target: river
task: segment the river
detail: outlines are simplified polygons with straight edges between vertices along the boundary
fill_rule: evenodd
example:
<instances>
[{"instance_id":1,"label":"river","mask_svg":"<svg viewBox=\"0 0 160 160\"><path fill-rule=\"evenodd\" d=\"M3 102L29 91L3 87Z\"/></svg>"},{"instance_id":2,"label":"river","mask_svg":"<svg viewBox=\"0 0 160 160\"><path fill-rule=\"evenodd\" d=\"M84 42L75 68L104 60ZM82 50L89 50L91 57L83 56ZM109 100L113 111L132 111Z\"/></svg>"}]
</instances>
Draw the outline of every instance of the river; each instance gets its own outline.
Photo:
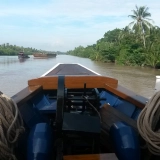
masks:
<instances>
[{"instance_id":1,"label":"river","mask_svg":"<svg viewBox=\"0 0 160 160\"><path fill-rule=\"evenodd\" d=\"M56 58L44 59L36 59L32 56L24 61L19 61L18 57L16 56L0 56L0 91L9 96L13 96L14 94L18 92L22 89L27 86L27 82L28 80L33 78L37 78L43 74L52 67L58 63L79 63L103 75L115 78L119 80L119 84L135 92L136 93L146 97L151 97L154 93L155 83L156 79L155 77L156 75L160 75L160 70L150 69L151 68L136 67L120 66L113 64L109 64L100 62L96 62L89 60L91 59L77 57L68 55L57 55L57 57Z\"/></svg>"}]
</instances>

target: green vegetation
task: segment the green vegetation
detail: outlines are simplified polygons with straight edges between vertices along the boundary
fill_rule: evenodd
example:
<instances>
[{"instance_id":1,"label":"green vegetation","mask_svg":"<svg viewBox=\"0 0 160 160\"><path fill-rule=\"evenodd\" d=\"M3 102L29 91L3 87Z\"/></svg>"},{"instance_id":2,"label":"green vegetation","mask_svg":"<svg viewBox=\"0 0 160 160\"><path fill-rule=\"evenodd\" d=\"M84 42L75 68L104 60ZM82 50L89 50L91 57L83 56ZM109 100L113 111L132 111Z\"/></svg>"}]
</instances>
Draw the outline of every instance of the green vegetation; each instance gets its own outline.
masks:
<instances>
[{"instance_id":1,"label":"green vegetation","mask_svg":"<svg viewBox=\"0 0 160 160\"><path fill-rule=\"evenodd\" d=\"M20 47L15 45L9 45L9 43L5 44L0 45L0 56L3 55L8 55L6 56L12 55L16 55L20 52L24 51L24 53L30 55L34 53L34 52L38 52L38 50L37 49L29 48Z\"/></svg>"},{"instance_id":2,"label":"green vegetation","mask_svg":"<svg viewBox=\"0 0 160 160\"><path fill-rule=\"evenodd\" d=\"M148 11L148 7L143 6L141 7L137 7L137 5L135 10L132 10L133 14L128 16L134 20L129 24L129 25L122 29L117 28L104 34L104 37L98 40L97 43L86 47L81 46L77 47L73 50L68 51L67 54L83 57L89 58L96 61L100 61L114 63L123 65L136 66L147 66L155 68L160 66L160 28L151 24L152 20L150 19L151 15Z\"/></svg>"},{"instance_id":3,"label":"green vegetation","mask_svg":"<svg viewBox=\"0 0 160 160\"><path fill-rule=\"evenodd\" d=\"M31 48L27 47L29 48L20 47L15 45L11 45L8 43L0 45L0 56L4 55L9 56L18 55L19 52L23 52L28 55L31 55L37 52L48 53L64 54L67 54L64 52L56 51L58 52L52 51L38 50L34 48Z\"/></svg>"}]
</instances>

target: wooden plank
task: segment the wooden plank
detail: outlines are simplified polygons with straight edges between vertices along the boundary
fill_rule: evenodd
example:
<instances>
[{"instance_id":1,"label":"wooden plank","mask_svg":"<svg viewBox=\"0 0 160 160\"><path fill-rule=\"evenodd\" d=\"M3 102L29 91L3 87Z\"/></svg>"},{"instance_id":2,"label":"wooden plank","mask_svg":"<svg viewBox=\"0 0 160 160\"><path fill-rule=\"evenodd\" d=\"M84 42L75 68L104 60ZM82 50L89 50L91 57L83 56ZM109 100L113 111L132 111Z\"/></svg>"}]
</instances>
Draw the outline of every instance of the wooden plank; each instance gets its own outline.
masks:
<instances>
[{"instance_id":1,"label":"wooden plank","mask_svg":"<svg viewBox=\"0 0 160 160\"><path fill-rule=\"evenodd\" d=\"M132 127L137 131L137 125L136 121L132 119L123 113L119 111L107 104L103 104L105 105L101 108L100 113L102 120L101 128L107 132L109 132L110 128L111 127L113 123L120 121L126 122L126 123Z\"/></svg>"},{"instance_id":2,"label":"wooden plank","mask_svg":"<svg viewBox=\"0 0 160 160\"><path fill-rule=\"evenodd\" d=\"M101 143L104 147L105 151L110 152L114 151L113 150L113 148L109 133L110 131L110 129L113 124L114 123L120 121L125 122L132 127L133 127L136 132L138 132L137 128L137 124L135 120L131 119L131 118L124 114L107 104L106 104L101 108L100 113L102 119L101 128L101 135L100 137Z\"/></svg>"},{"instance_id":3,"label":"wooden plank","mask_svg":"<svg viewBox=\"0 0 160 160\"><path fill-rule=\"evenodd\" d=\"M84 83L86 83L87 88L103 88L110 92L127 101L130 102L140 108L144 108L148 99L139 95L138 95L131 91L119 85L118 84L118 80L117 80L113 78L101 76L65 76L65 87L68 88L72 89L77 88L82 88L84 87ZM40 85L44 88L43 89L49 90L53 89L57 89L58 81L58 80L57 76L54 76L50 77L43 77L36 79L29 80L28 83L29 86L35 86Z\"/></svg>"},{"instance_id":4,"label":"wooden plank","mask_svg":"<svg viewBox=\"0 0 160 160\"><path fill-rule=\"evenodd\" d=\"M72 89L77 88L83 88L85 83L87 84L87 88L103 88L107 90L121 98L131 103L140 108L144 108L148 99L139 95L138 95L131 91L119 85L118 86L118 81L116 79L107 77L99 76L93 76L97 74L93 72L88 69L87 69L80 65L76 64L59 64L57 67L50 71L44 76L49 76L47 79L37 79L31 80L28 82L29 86L37 85L41 85L43 88L44 89L57 89L57 77L54 75L66 75L65 85L65 87ZM93 75L91 76L85 76L83 75ZM96 77L102 77L104 78L94 78ZM68 75L72 75L71 77L67 76ZM50 76L51 76L55 78L52 79Z\"/></svg>"},{"instance_id":5,"label":"wooden plank","mask_svg":"<svg viewBox=\"0 0 160 160\"><path fill-rule=\"evenodd\" d=\"M64 155L63 160L118 160L118 159L114 153L110 153L106 154L96 154L82 155L71 155L65 156Z\"/></svg>"},{"instance_id":6,"label":"wooden plank","mask_svg":"<svg viewBox=\"0 0 160 160\"><path fill-rule=\"evenodd\" d=\"M86 87L89 88L104 88L105 86L105 84L107 84L112 87L117 87L118 84L118 80L109 77L99 76L71 76L67 75L69 76L65 76L65 87L68 88L72 89L77 88L82 88L84 87L84 83L86 83ZM58 82L58 78L57 76L53 76L51 77L41 77L37 79L33 79L28 81L28 85L31 86L35 86L40 85L44 88L42 89L57 89Z\"/></svg>"}]
</instances>

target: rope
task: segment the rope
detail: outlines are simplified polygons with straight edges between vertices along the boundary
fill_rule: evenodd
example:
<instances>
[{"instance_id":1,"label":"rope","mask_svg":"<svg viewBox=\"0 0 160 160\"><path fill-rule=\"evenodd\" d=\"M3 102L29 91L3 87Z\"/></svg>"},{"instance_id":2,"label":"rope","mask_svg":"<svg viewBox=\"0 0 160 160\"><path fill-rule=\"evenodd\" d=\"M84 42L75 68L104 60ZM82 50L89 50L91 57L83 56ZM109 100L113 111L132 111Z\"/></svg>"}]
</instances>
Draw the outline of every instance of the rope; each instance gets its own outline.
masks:
<instances>
[{"instance_id":1,"label":"rope","mask_svg":"<svg viewBox=\"0 0 160 160\"><path fill-rule=\"evenodd\" d=\"M7 160L16 160L16 158L13 152L16 141L18 140L19 134L23 132L24 131L23 122L19 112L18 108L16 104L13 100L2 93L0 95L0 159Z\"/></svg>"},{"instance_id":2,"label":"rope","mask_svg":"<svg viewBox=\"0 0 160 160\"><path fill-rule=\"evenodd\" d=\"M83 96L83 97L89 104L92 108L98 115L100 119L100 122L102 122L102 119L100 114L96 108L96 107L92 105L89 101L87 96Z\"/></svg>"},{"instance_id":3,"label":"rope","mask_svg":"<svg viewBox=\"0 0 160 160\"><path fill-rule=\"evenodd\" d=\"M137 121L137 125L139 132L142 137L146 142L149 150L152 154L156 155L160 155L160 128L158 131L157 128L157 124L160 123L160 91L158 92L156 92L153 96L148 102L145 107L141 112L139 116Z\"/></svg>"}]
</instances>

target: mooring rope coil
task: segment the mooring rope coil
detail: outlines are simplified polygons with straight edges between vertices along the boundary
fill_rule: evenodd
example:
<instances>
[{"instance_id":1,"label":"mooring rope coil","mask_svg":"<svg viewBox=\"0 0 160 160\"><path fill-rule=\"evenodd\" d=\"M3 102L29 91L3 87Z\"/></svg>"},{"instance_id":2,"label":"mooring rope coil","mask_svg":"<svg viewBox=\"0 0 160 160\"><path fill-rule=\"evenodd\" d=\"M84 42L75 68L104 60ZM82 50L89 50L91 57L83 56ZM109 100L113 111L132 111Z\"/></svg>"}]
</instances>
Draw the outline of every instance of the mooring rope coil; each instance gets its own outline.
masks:
<instances>
[{"instance_id":1,"label":"mooring rope coil","mask_svg":"<svg viewBox=\"0 0 160 160\"><path fill-rule=\"evenodd\" d=\"M146 142L149 150L152 154L156 155L160 155L160 129L157 129L156 127L157 123L160 123L160 91L158 92L156 92L153 96L147 103L145 107L141 112L139 116L137 121L137 125L139 132L142 137Z\"/></svg>"},{"instance_id":2,"label":"mooring rope coil","mask_svg":"<svg viewBox=\"0 0 160 160\"><path fill-rule=\"evenodd\" d=\"M24 131L23 122L16 103L10 98L5 95L6 94L1 93L0 96L0 159L7 160L16 160L16 158L13 152L15 144L17 141L20 133L21 133Z\"/></svg>"}]
</instances>

